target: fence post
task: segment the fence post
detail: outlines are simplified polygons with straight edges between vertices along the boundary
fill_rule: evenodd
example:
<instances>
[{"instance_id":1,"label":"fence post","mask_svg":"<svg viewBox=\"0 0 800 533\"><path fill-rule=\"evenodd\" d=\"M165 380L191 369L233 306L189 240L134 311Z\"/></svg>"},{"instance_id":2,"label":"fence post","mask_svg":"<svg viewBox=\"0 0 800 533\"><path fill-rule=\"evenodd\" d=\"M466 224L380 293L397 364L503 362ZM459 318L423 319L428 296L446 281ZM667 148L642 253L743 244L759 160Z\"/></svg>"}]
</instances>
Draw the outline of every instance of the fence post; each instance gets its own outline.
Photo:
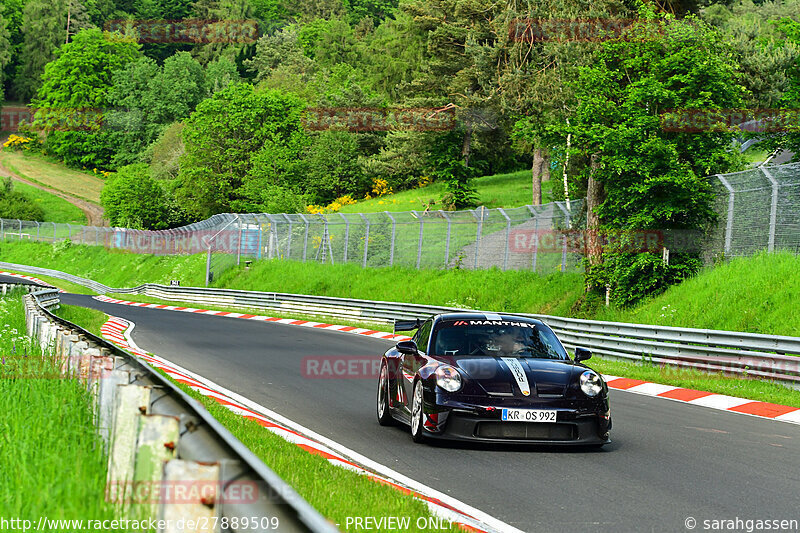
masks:
<instances>
[{"instance_id":1,"label":"fence post","mask_svg":"<svg viewBox=\"0 0 800 533\"><path fill-rule=\"evenodd\" d=\"M342 212L338 214L344 219L345 223L345 232L343 254L343 263L347 262L348 255L349 235L349 229L350 227L349 220Z\"/></svg>"},{"instance_id":2,"label":"fence post","mask_svg":"<svg viewBox=\"0 0 800 533\"><path fill-rule=\"evenodd\" d=\"M725 177L720 174L715 175L729 192L728 209L727 213L725 237L725 243L724 252L726 256L729 256L731 248L733 221L733 216L735 193L732 187Z\"/></svg>"},{"instance_id":3,"label":"fence post","mask_svg":"<svg viewBox=\"0 0 800 533\"><path fill-rule=\"evenodd\" d=\"M390 246L390 257L389 266L393 265L395 249L396 233L396 221L394 217L386 210L385 213L391 221L392 225L391 239Z\"/></svg>"},{"instance_id":4,"label":"fence post","mask_svg":"<svg viewBox=\"0 0 800 533\"><path fill-rule=\"evenodd\" d=\"M206 267L205 286L208 287L210 283L211 279L211 246L208 247L207 254Z\"/></svg>"},{"instance_id":5,"label":"fence post","mask_svg":"<svg viewBox=\"0 0 800 533\"><path fill-rule=\"evenodd\" d=\"M54 243L56 239L56 237L57 227L55 222L53 222L53 235L52 242Z\"/></svg>"},{"instance_id":6,"label":"fence post","mask_svg":"<svg viewBox=\"0 0 800 533\"><path fill-rule=\"evenodd\" d=\"M567 238L566 234L563 235L562 252L561 271L562 273L566 271L566 265L567 243ZM570 211L564 207L563 202L558 202L558 201L554 203L561 209L565 216L565 223L568 230L571 224L570 219Z\"/></svg>"},{"instance_id":7,"label":"fence post","mask_svg":"<svg viewBox=\"0 0 800 533\"><path fill-rule=\"evenodd\" d=\"M445 260L444 264L446 268L449 263L449 254L451 235L451 220L447 214L443 210L439 210L439 212L444 219L446 220L447 224L447 231L445 245Z\"/></svg>"},{"instance_id":8,"label":"fence post","mask_svg":"<svg viewBox=\"0 0 800 533\"><path fill-rule=\"evenodd\" d=\"M68 239L71 240L71 225L68 223L66 223L68 230Z\"/></svg>"},{"instance_id":9,"label":"fence post","mask_svg":"<svg viewBox=\"0 0 800 533\"><path fill-rule=\"evenodd\" d=\"M237 213L238 231L238 236L237 259L237 266L239 266L241 257L242 239L242 229L243 231L241 218Z\"/></svg>"},{"instance_id":10,"label":"fence post","mask_svg":"<svg viewBox=\"0 0 800 533\"><path fill-rule=\"evenodd\" d=\"M506 220L506 234L504 256L503 269L504 271L508 269L509 253L509 245L511 226L511 220L503 208L497 209Z\"/></svg>"},{"instance_id":11,"label":"fence post","mask_svg":"<svg viewBox=\"0 0 800 533\"><path fill-rule=\"evenodd\" d=\"M39 241L40 235L40 223L38 222L36 222L37 226L36 240Z\"/></svg>"},{"instance_id":12,"label":"fence post","mask_svg":"<svg viewBox=\"0 0 800 533\"><path fill-rule=\"evenodd\" d=\"M478 268L478 258L479 254L483 220L484 210L483 205L481 207L472 211L475 218L477 218L477 227L475 248L474 269L477 270ZM475 213L480 212L480 215Z\"/></svg>"},{"instance_id":13,"label":"fence post","mask_svg":"<svg viewBox=\"0 0 800 533\"><path fill-rule=\"evenodd\" d=\"M0 218L0 240L5 240L4 235L5 235L4 230L4 219Z\"/></svg>"},{"instance_id":14,"label":"fence post","mask_svg":"<svg viewBox=\"0 0 800 533\"><path fill-rule=\"evenodd\" d=\"M303 250L303 254L302 258L303 262L306 262L307 254L307 249L309 230L309 222L304 214L299 214L305 225L304 242Z\"/></svg>"},{"instance_id":15,"label":"fence post","mask_svg":"<svg viewBox=\"0 0 800 533\"><path fill-rule=\"evenodd\" d=\"M416 263L416 267L419 271L421 264L421 258L423 238L424 226L424 221L421 215L416 211L411 211L415 217L419 219L420 225L418 244L418 251Z\"/></svg>"},{"instance_id":16,"label":"fence post","mask_svg":"<svg viewBox=\"0 0 800 533\"><path fill-rule=\"evenodd\" d=\"M95 231L95 244L96 246L99 245L99 230L97 226L94 227Z\"/></svg>"},{"instance_id":17,"label":"fence post","mask_svg":"<svg viewBox=\"0 0 800 533\"><path fill-rule=\"evenodd\" d=\"M772 193L770 215L769 240L768 241L768 252L774 252L776 230L777 214L777 209L779 186L777 181L764 166L759 167L770 182L772 187Z\"/></svg>"},{"instance_id":18,"label":"fence post","mask_svg":"<svg viewBox=\"0 0 800 533\"><path fill-rule=\"evenodd\" d=\"M287 214L283 214L284 218L288 221L288 235L287 246L286 259L290 259L291 250L292 234L292 222L290 218L289 218Z\"/></svg>"},{"instance_id":19,"label":"fence post","mask_svg":"<svg viewBox=\"0 0 800 533\"><path fill-rule=\"evenodd\" d=\"M539 238L538 234L539 218L533 206L529 205L527 207L530 212L532 217L534 220L534 248L532 256L532 271L536 272L537 268L538 250Z\"/></svg>"},{"instance_id":20,"label":"fence post","mask_svg":"<svg viewBox=\"0 0 800 533\"><path fill-rule=\"evenodd\" d=\"M367 265L368 251L369 236L370 222L368 218L362 213L360 215L365 224L364 250L362 264L362 268L366 268Z\"/></svg>"},{"instance_id":21,"label":"fence post","mask_svg":"<svg viewBox=\"0 0 800 533\"><path fill-rule=\"evenodd\" d=\"M18 233L20 243L22 240L22 221L19 219L17 219L19 224L19 233Z\"/></svg>"}]
</instances>

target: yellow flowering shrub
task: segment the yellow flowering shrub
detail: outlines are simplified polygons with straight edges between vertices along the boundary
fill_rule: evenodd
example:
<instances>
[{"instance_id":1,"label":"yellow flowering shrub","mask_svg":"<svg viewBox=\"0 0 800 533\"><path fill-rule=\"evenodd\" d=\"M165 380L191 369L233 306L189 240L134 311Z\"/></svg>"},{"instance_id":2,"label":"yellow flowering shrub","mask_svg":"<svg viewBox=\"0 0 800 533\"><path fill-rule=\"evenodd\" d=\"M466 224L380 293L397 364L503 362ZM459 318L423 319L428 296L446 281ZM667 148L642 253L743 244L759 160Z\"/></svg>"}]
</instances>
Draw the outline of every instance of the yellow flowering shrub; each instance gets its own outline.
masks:
<instances>
[{"instance_id":1,"label":"yellow flowering shrub","mask_svg":"<svg viewBox=\"0 0 800 533\"><path fill-rule=\"evenodd\" d=\"M10 148L16 150L21 150L28 149L32 140L29 138L13 134L8 137L10 138L2 145L6 148Z\"/></svg>"},{"instance_id":2,"label":"yellow flowering shrub","mask_svg":"<svg viewBox=\"0 0 800 533\"><path fill-rule=\"evenodd\" d=\"M372 184L372 194L376 197L384 196L393 192L391 187L389 185L387 180L379 178L374 178Z\"/></svg>"},{"instance_id":3,"label":"yellow flowering shrub","mask_svg":"<svg viewBox=\"0 0 800 533\"><path fill-rule=\"evenodd\" d=\"M343 206L358 203L351 195L345 195L338 198L326 206L313 205L308 205L306 208L307 212L311 214L321 214L338 212Z\"/></svg>"}]
</instances>

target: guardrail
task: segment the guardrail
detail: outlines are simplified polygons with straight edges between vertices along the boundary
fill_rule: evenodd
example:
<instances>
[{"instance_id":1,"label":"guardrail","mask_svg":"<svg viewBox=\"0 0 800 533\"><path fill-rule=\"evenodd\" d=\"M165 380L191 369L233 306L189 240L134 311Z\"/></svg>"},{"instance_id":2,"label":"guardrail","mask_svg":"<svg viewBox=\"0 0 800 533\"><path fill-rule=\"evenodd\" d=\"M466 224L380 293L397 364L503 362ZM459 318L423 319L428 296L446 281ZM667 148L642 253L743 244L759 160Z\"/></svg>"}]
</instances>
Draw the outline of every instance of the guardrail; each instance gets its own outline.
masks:
<instances>
[{"instance_id":1,"label":"guardrail","mask_svg":"<svg viewBox=\"0 0 800 533\"><path fill-rule=\"evenodd\" d=\"M588 347L596 354L619 360L637 361L732 374L744 377L768 379L800 390L800 337L793 337L701 329L607 322L536 314L514 313L543 320L557 333L566 347L572 349L578 346ZM280 293L211 288L179 287L154 284L146 284L134 288L120 289L101 286L103 292L144 295L160 299L231 308L259 309L280 313L302 313L306 315L389 323L394 320L411 320L441 313L461 311L466 309L405 303ZM93 288L101 284L52 270L0 262L0 267L66 279Z\"/></svg>"},{"instance_id":2,"label":"guardrail","mask_svg":"<svg viewBox=\"0 0 800 533\"><path fill-rule=\"evenodd\" d=\"M191 506L182 501L159 502L158 518L193 520L198 524L204 516L209 527L204 531L308 531L330 533L339 531L312 507L293 489L225 428L201 405L138 357L49 312L46 308L58 303L58 290L49 288L30 293L26 309L29 335L37 339L42 347L54 350L67 369L85 379L97 402L98 426L107 443L111 458L109 483L119 484L114 494L130 497L131 486L135 492L143 480L147 492L146 504L153 504L152 498L161 499L167 494L201 492L202 500ZM163 442L153 435L172 425ZM145 479L140 478L140 456L147 463L144 469ZM120 430L121 412L127 412L128 419ZM150 445L141 455L139 448ZM168 458L156 459L167 452ZM174 526L167 531L183 530ZM240 491L232 495L228 489Z\"/></svg>"}]
</instances>

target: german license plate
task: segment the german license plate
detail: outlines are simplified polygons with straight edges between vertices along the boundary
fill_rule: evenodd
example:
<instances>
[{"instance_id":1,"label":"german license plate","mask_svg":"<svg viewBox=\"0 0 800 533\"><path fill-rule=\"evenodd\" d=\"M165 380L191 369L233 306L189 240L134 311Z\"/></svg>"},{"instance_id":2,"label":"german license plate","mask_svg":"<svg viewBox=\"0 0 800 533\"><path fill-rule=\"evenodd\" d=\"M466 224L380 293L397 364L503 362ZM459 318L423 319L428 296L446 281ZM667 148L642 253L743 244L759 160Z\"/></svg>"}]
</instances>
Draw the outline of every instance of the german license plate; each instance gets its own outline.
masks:
<instances>
[{"instance_id":1,"label":"german license plate","mask_svg":"<svg viewBox=\"0 0 800 533\"><path fill-rule=\"evenodd\" d=\"M516 409L504 409L502 411L502 420L510 422L548 422L553 423L557 421L557 411L553 410Z\"/></svg>"}]
</instances>

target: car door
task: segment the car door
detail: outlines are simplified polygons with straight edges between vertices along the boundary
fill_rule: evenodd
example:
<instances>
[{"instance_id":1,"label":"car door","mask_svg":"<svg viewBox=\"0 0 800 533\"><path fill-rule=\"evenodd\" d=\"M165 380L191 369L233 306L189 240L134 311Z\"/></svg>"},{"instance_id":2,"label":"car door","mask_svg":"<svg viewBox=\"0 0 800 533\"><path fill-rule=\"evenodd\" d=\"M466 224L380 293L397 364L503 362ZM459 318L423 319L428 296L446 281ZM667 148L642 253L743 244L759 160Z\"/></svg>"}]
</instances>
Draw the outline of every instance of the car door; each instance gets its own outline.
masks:
<instances>
[{"instance_id":1,"label":"car door","mask_svg":"<svg viewBox=\"0 0 800 533\"><path fill-rule=\"evenodd\" d=\"M411 404L410 404L413 392L413 381L417 371L421 366L425 364L425 356L427 353L433 323L432 319L428 319L419 329L414 336L412 340L416 343L419 351L419 355L407 354L403 354L403 359L401 367L401 371L402 375L399 381L402 383L404 411L410 415Z\"/></svg>"}]
</instances>

